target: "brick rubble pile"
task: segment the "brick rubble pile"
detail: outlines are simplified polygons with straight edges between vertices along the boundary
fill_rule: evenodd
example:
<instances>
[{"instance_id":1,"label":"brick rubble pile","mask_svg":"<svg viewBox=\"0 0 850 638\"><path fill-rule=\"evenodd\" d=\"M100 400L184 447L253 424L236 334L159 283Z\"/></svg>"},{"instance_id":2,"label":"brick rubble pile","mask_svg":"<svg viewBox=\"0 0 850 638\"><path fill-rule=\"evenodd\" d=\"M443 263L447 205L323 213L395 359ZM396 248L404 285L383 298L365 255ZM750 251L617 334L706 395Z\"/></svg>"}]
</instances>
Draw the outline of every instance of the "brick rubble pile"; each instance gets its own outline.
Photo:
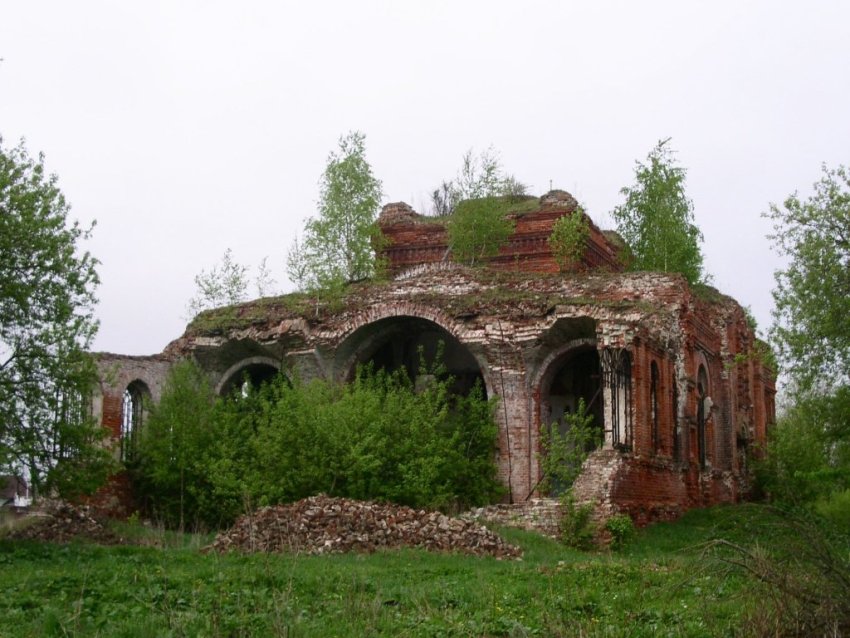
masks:
<instances>
[{"instance_id":1,"label":"brick rubble pile","mask_svg":"<svg viewBox=\"0 0 850 638\"><path fill-rule=\"evenodd\" d=\"M385 503L365 502L319 495L290 504L266 507L239 518L231 529L218 535L206 551L279 552L300 552L312 554L354 552L370 552L383 548L417 547L432 551L453 552L509 558L521 557L521 549L505 542L502 538L476 522L449 517L437 512L416 509Z\"/></svg>"},{"instance_id":2,"label":"brick rubble pile","mask_svg":"<svg viewBox=\"0 0 850 638\"><path fill-rule=\"evenodd\" d=\"M65 543L75 540L87 540L102 544L117 544L123 541L91 514L88 507L82 506L76 506L60 501L56 501L45 505L42 513L25 520L22 526L13 530L9 533L8 538L23 540L32 540L61 543Z\"/></svg>"}]
</instances>

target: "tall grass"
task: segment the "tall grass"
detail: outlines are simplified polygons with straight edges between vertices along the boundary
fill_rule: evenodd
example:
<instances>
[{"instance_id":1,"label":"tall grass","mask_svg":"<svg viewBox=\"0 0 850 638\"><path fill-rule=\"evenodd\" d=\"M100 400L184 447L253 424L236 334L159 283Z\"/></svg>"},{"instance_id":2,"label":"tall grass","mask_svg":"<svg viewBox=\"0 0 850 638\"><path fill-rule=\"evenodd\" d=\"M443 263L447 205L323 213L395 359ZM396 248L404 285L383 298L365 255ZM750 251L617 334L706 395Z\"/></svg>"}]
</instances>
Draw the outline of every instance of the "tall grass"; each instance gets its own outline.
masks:
<instances>
[{"instance_id":1,"label":"tall grass","mask_svg":"<svg viewBox=\"0 0 850 638\"><path fill-rule=\"evenodd\" d=\"M134 530L138 541L154 535L160 546L127 546L57 545L0 541L0 574L4 594L0 599L0 636L670 636L734 635L744 617L760 605L751 595L753 582L743 573L706 569L701 547L720 532L735 542L750 542L771 529L771 515L760 509L727 507L688 514L681 521L645 529L620 553L581 553L542 537L518 530L499 530L511 541L524 547L523 561L508 561L410 550L361 555L312 556L296 555L204 555L195 550L209 538L146 529Z\"/></svg>"}]
</instances>

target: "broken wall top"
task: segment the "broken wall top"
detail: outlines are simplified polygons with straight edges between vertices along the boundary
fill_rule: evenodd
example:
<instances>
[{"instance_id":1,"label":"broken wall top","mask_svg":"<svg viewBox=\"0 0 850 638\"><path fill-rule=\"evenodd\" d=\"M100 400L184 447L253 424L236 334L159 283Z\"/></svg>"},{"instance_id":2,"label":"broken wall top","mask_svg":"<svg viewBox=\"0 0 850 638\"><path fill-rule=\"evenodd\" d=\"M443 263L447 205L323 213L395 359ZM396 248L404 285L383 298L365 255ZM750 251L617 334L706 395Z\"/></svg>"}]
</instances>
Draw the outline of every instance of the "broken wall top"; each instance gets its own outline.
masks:
<instances>
[{"instance_id":1,"label":"broken wall top","mask_svg":"<svg viewBox=\"0 0 850 638\"><path fill-rule=\"evenodd\" d=\"M623 267L621 256L624 246L612 231L602 231L582 212L575 199L566 191L554 190L539 198L521 198L508 205L507 217L515 223L514 230L497 255L487 261L491 267L504 270L545 273L556 273L560 270L548 242L556 221L566 215L583 214L589 223L589 234L583 257L573 270L591 270L622 271ZM418 214L404 201L385 205L377 222L386 242L379 252L386 262L390 273L395 274L418 265L445 262L450 259L447 223L450 217L429 217Z\"/></svg>"}]
</instances>

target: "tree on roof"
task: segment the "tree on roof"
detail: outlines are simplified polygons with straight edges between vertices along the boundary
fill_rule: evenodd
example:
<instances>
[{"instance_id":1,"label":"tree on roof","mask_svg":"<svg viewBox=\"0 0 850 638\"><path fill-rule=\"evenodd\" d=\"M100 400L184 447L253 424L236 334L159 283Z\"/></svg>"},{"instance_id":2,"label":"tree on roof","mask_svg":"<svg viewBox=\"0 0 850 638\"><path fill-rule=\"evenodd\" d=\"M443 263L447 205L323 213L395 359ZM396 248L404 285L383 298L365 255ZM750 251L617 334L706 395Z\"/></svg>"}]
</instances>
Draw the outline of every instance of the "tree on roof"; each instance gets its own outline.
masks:
<instances>
[{"instance_id":1,"label":"tree on roof","mask_svg":"<svg viewBox=\"0 0 850 638\"><path fill-rule=\"evenodd\" d=\"M338 151L331 153L320 181L320 196L317 217L308 219L302 240L294 244L287 257L287 272L291 280L302 290L322 289L342 283L356 281L372 276L375 270L375 256L372 242L377 233L376 219L382 193L380 181L373 175L371 167L365 157L365 134L355 131L340 138Z\"/></svg>"},{"instance_id":2,"label":"tree on roof","mask_svg":"<svg viewBox=\"0 0 850 638\"><path fill-rule=\"evenodd\" d=\"M703 256L701 250L702 233L694 223L693 202L687 195L685 189L686 170L677 164L668 138L658 142L649 154L645 163L636 162L634 185L620 189L625 201L611 212L619 232L631 249L632 257L630 267L635 270L678 272L684 275L690 283L698 283L703 277Z\"/></svg>"}]
</instances>

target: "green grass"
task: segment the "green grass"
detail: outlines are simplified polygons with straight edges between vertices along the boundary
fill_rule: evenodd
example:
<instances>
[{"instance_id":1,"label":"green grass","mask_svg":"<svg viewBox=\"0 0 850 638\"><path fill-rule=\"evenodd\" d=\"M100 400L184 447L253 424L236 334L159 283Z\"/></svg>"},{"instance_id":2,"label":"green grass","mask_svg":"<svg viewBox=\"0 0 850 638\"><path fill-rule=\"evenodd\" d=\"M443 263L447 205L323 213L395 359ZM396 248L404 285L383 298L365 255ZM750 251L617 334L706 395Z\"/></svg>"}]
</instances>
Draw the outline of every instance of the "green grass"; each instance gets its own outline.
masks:
<instances>
[{"instance_id":1,"label":"green grass","mask_svg":"<svg viewBox=\"0 0 850 638\"><path fill-rule=\"evenodd\" d=\"M361 555L310 556L284 555L203 555L196 548L209 539L167 535L162 547L69 545L0 541L0 636L608 636L704 636L733 635L748 604L748 583L743 576L725 574L708 568L700 546L719 534L737 541L753 542L753 534L770 534L770 514L758 508L728 507L690 513L677 523L658 525L643 531L620 553L579 553L535 534L509 529L499 530L511 541L522 546L526 554L521 562L410 550Z\"/></svg>"}]
</instances>

